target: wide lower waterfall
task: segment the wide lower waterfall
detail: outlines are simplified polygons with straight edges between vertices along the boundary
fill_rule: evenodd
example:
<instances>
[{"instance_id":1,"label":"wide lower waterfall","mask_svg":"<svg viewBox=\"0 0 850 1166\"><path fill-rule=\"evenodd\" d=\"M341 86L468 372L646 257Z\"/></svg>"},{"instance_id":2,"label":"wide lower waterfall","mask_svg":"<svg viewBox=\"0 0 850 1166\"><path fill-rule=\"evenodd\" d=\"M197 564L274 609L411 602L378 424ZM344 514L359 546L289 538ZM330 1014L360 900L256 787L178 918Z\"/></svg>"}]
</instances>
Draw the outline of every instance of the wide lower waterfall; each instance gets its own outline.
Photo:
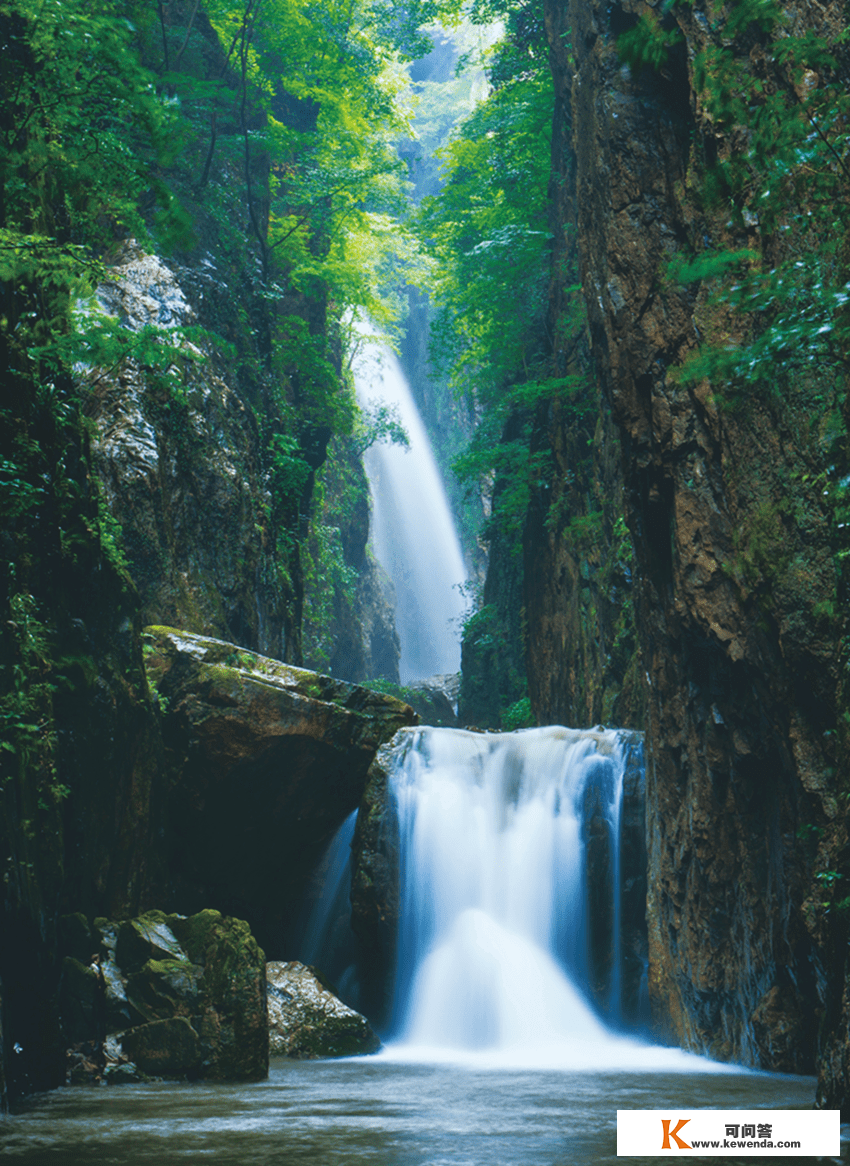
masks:
<instances>
[{"instance_id":1,"label":"wide lower waterfall","mask_svg":"<svg viewBox=\"0 0 850 1166\"><path fill-rule=\"evenodd\" d=\"M550 727L501 734L423 727L400 731L389 756L383 801L367 805L363 822L381 823L371 835L372 866L353 872L352 899L369 900L380 929L397 919L397 939L385 949L383 985L393 980L389 1010L386 991L360 993L351 932L342 926L348 889L340 873L353 826L349 818L325 855L326 893L317 900L301 956L335 978L353 1005L381 997L389 1057L498 1057L513 1063L611 1062L643 1064L646 1047L629 1040L646 1022L645 858L643 851L643 758L641 734L606 729L580 730ZM369 953L370 975L375 971L374 951ZM363 859L356 837L352 849Z\"/></svg>"},{"instance_id":2,"label":"wide lower waterfall","mask_svg":"<svg viewBox=\"0 0 850 1166\"><path fill-rule=\"evenodd\" d=\"M404 1045L463 1050L528 1051L582 1044L589 1049L614 1039L611 1029L623 1023L622 930L619 827L624 774L632 736L608 730L579 731L553 727L506 734L487 734L428 728L407 731L390 780L398 815L400 899L394 1035Z\"/></svg>"},{"instance_id":3,"label":"wide lower waterfall","mask_svg":"<svg viewBox=\"0 0 850 1166\"><path fill-rule=\"evenodd\" d=\"M396 445L374 444L364 458L373 500L371 535L375 556L393 581L396 598L396 622L400 643L399 671L402 684L460 670L460 623L467 606L459 587L467 580L462 552L439 471L422 421L399 361L387 346L368 339L353 368L359 403L364 405L378 398L396 407L410 442L408 451Z\"/></svg>"}]
</instances>

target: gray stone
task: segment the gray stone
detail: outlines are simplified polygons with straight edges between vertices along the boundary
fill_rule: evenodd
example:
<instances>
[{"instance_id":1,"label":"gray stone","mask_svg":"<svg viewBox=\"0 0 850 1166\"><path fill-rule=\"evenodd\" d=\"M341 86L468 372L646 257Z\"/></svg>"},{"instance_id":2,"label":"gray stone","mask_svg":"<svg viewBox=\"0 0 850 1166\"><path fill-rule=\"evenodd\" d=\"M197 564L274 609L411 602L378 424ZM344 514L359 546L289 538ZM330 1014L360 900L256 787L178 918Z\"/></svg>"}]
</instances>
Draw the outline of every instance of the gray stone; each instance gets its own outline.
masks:
<instances>
[{"instance_id":1,"label":"gray stone","mask_svg":"<svg viewBox=\"0 0 850 1166\"><path fill-rule=\"evenodd\" d=\"M296 961L267 963L269 1034L270 1054L300 1059L349 1056L375 1053L380 1047L380 1041L364 1016L345 1005L315 971Z\"/></svg>"}]
</instances>

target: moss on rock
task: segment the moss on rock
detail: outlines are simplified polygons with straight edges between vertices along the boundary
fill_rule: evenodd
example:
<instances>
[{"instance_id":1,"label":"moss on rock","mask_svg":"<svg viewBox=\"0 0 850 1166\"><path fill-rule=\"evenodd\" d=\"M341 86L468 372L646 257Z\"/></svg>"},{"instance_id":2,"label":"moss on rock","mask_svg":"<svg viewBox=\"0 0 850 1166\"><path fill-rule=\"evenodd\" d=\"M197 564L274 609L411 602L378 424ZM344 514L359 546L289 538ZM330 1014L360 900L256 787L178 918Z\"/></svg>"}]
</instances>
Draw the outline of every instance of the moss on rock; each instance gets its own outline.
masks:
<instances>
[{"instance_id":1,"label":"moss on rock","mask_svg":"<svg viewBox=\"0 0 850 1166\"><path fill-rule=\"evenodd\" d=\"M184 1017L156 1020L133 1028L122 1036L121 1045L124 1052L143 1073L151 1076L176 1078L200 1076L201 1070L201 1041L192 1024Z\"/></svg>"}]
</instances>

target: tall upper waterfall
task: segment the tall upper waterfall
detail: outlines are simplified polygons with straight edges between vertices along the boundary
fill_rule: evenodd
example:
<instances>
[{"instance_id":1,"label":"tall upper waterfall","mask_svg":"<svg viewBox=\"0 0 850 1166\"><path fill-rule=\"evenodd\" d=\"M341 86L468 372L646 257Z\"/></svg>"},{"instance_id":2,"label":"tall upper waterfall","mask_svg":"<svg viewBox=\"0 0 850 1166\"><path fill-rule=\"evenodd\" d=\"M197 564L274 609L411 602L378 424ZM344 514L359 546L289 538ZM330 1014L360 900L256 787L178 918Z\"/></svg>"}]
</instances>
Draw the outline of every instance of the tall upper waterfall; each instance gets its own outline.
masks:
<instances>
[{"instance_id":1,"label":"tall upper waterfall","mask_svg":"<svg viewBox=\"0 0 850 1166\"><path fill-rule=\"evenodd\" d=\"M403 683L438 674L457 672L460 666L460 622L467 605L459 589L467 577L462 552L439 471L426 432L400 364L387 346L369 340L353 366L359 403L380 399L396 406L410 441L409 451L394 445L376 444L366 453L366 466L373 498L372 539L375 555L392 580L396 595L396 622L400 643L399 675Z\"/></svg>"}]
</instances>

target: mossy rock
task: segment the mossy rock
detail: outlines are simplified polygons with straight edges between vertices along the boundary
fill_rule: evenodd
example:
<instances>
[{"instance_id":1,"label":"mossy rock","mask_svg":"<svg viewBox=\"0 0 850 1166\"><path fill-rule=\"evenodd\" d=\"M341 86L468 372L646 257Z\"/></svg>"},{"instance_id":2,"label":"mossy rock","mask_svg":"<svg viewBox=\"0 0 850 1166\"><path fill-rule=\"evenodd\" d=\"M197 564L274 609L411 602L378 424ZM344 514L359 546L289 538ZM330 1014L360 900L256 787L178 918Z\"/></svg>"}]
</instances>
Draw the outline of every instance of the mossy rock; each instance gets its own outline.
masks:
<instances>
[{"instance_id":1,"label":"mossy rock","mask_svg":"<svg viewBox=\"0 0 850 1166\"><path fill-rule=\"evenodd\" d=\"M186 1017L177 1018L158 1020L134 1027L122 1036L121 1041L122 1051L143 1073L152 1076L174 1078L191 1078L201 1076L201 1041L197 1032Z\"/></svg>"},{"instance_id":2,"label":"mossy rock","mask_svg":"<svg viewBox=\"0 0 850 1166\"><path fill-rule=\"evenodd\" d=\"M302 894L310 872L340 825L360 802L368 768L380 743L416 717L409 706L389 696L262 656L230 643L162 627L145 630L146 666L168 708L160 720L173 771L168 815L175 826L164 844L195 902L215 903L228 917L248 918L260 945L276 944L291 922L292 905ZM192 936L171 923L180 942L192 946ZM144 958L165 958L149 950ZM191 951L192 962L204 962Z\"/></svg>"},{"instance_id":3,"label":"mossy rock","mask_svg":"<svg viewBox=\"0 0 850 1166\"><path fill-rule=\"evenodd\" d=\"M140 970L150 960L186 959L185 953L170 927L164 914L158 911L150 911L141 916L122 923L117 936L116 957L117 963L125 974L131 974Z\"/></svg>"},{"instance_id":4,"label":"mossy rock","mask_svg":"<svg viewBox=\"0 0 850 1166\"><path fill-rule=\"evenodd\" d=\"M204 1051L203 1076L211 1081L263 1080L268 1074L268 1055L265 957L245 921L222 916L218 911L206 910L190 917L168 916L168 922L185 947L192 961L203 965L204 971L200 984L199 1015L198 1023Z\"/></svg>"},{"instance_id":5,"label":"mossy rock","mask_svg":"<svg viewBox=\"0 0 850 1166\"><path fill-rule=\"evenodd\" d=\"M268 1038L264 955L246 923L209 909L189 917L155 911L119 923L97 918L93 933L99 940L100 969L89 967L67 956L62 1001L66 1027L76 1043L85 1040L98 1042L118 1031L125 1052L144 1074L156 1076L195 1076L218 1081L262 1080L268 1072ZM69 930L75 935L85 934L81 920L74 919ZM191 1039L182 1024L191 1026ZM165 1042L157 1049L156 1040Z\"/></svg>"},{"instance_id":6,"label":"mossy rock","mask_svg":"<svg viewBox=\"0 0 850 1166\"><path fill-rule=\"evenodd\" d=\"M148 960L142 968L128 977L126 986L127 1000L147 1021L151 1021L179 1016L193 1017L199 1010L200 996L199 984L205 969L184 959Z\"/></svg>"}]
</instances>

